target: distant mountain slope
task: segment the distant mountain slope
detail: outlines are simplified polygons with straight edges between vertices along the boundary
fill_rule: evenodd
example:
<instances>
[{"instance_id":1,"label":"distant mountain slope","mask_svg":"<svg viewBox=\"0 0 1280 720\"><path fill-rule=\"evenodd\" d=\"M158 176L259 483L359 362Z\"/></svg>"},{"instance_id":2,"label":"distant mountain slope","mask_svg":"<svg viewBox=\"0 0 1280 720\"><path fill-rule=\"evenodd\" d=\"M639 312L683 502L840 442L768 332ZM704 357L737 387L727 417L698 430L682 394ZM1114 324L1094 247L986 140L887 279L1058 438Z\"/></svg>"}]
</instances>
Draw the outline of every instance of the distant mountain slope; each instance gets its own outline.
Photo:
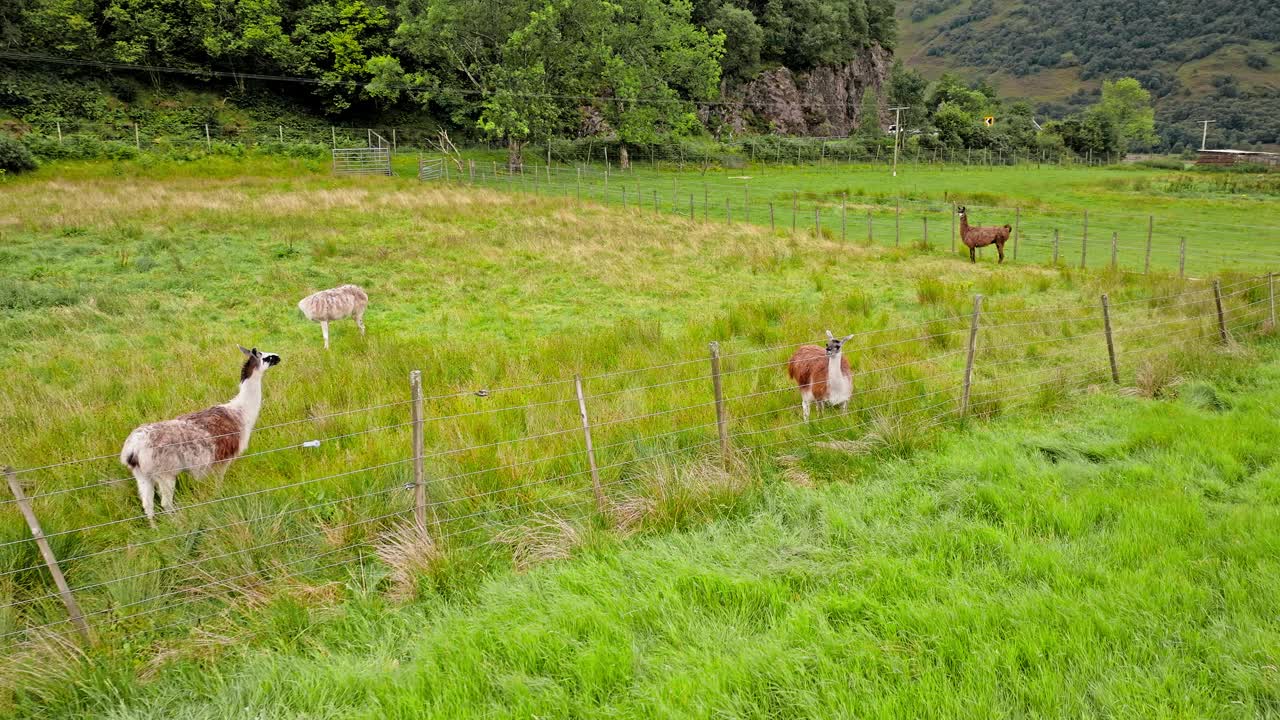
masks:
<instances>
[{"instance_id":1,"label":"distant mountain slope","mask_svg":"<svg viewBox=\"0 0 1280 720\"><path fill-rule=\"evenodd\" d=\"M898 4L900 35L898 54L933 78L947 70L990 79L1003 93L1038 100L1040 113L1061 116L1093 101L1102 80L1127 75L1138 78L1156 97L1158 126L1166 148L1199 147L1200 129L1195 120L1213 118L1212 145L1222 146L1280 145L1280 4L1272 0L1119 0L915 0Z\"/></svg>"}]
</instances>

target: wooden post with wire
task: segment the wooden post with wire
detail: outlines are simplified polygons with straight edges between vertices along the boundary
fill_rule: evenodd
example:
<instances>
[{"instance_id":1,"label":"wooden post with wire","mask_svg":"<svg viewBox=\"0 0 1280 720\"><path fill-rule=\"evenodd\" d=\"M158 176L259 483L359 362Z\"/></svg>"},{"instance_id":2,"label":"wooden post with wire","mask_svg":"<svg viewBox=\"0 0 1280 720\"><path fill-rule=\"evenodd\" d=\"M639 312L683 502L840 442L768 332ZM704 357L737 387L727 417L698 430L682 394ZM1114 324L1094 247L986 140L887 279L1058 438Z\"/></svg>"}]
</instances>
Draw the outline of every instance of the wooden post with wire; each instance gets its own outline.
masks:
<instances>
[{"instance_id":1,"label":"wooden post with wire","mask_svg":"<svg viewBox=\"0 0 1280 720\"><path fill-rule=\"evenodd\" d=\"M597 510L601 512L605 511L606 507L595 455L589 418L586 405L581 375L575 375L575 386L585 438L586 449L592 481L593 489Z\"/></svg>"},{"instance_id":2,"label":"wooden post with wire","mask_svg":"<svg viewBox=\"0 0 1280 720\"><path fill-rule=\"evenodd\" d=\"M1156 219L1155 215L1147 215L1147 256L1142 262L1142 274L1147 275L1151 274L1151 234L1156 228Z\"/></svg>"},{"instance_id":3,"label":"wooden post with wire","mask_svg":"<svg viewBox=\"0 0 1280 720\"><path fill-rule=\"evenodd\" d=\"M1274 286L1274 273L1268 272L1267 277L1268 283L1269 305L1269 316L1272 330L1276 327L1276 308Z\"/></svg>"},{"instance_id":4,"label":"wooden post with wire","mask_svg":"<svg viewBox=\"0 0 1280 720\"><path fill-rule=\"evenodd\" d=\"M1109 301L1108 294L1101 294L1101 302L1106 342L1112 378L1114 383L1118 385L1120 381L1109 312Z\"/></svg>"},{"instance_id":5,"label":"wooden post with wire","mask_svg":"<svg viewBox=\"0 0 1280 720\"><path fill-rule=\"evenodd\" d=\"M770 226L771 232L776 231L775 218L775 211L774 204L771 200L769 203L769 208Z\"/></svg>"},{"instance_id":6,"label":"wooden post with wire","mask_svg":"<svg viewBox=\"0 0 1280 720\"><path fill-rule=\"evenodd\" d=\"M1053 264L1056 268L1059 262L1059 250L1060 244L1059 231L1056 227L1054 231L1053 254Z\"/></svg>"},{"instance_id":7,"label":"wooden post with wire","mask_svg":"<svg viewBox=\"0 0 1280 720\"><path fill-rule=\"evenodd\" d=\"M895 247L900 247L901 241L901 233L900 212L901 208L900 203L900 197L895 200Z\"/></svg>"},{"instance_id":8,"label":"wooden post with wire","mask_svg":"<svg viewBox=\"0 0 1280 720\"><path fill-rule=\"evenodd\" d=\"M710 360L716 411L718 433L721 446L722 460L724 467L728 469L731 462L731 451L727 425L727 416L722 385L720 362L720 348L718 342L710 342Z\"/></svg>"},{"instance_id":9,"label":"wooden post with wire","mask_svg":"<svg viewBox=\"0 0 1280 720\"><path fill-rule=\"evenodd\" d=\"M972 378L972 373L975 357L981 307L982 294L975 294L968 343L966 364L964 375L960 414L962 418L966 416L969 402Z\"/></svg>"},{"instance_id":10,"label":"wooden post with wire","mask_svg":"<svg viewBox=\"0 0 1280 720\"><path fill-rule=\"evenodd\" d=\"M8 485L25 520L41 554L45 564L57 587L62 601L75 628L86 644L93 644L94 638L87 622L61 570L58 562L43 532L40 524L12 467L6 467L4 471Z\"/></svg>"},{"instance_id":11,"label":"wooden post with wire","mask_svg":"<svg viewBox=\"0 0 1280 720\"><path fill-rule=\"evenodd\" d=\"M1180 240L1179 269L1179 278L1185 278L1186 239L1184 235Z\"/></svg>"},{"instance_id":12,"label":"wooden post with wire","mask_svg":"<svg viewBox=\"0 0 1280 720\"><path fill-rule=\"evenodd\" d=\"M1020 207L1015 207L1015 219L1013 239L1013 260L1016 261L1018 257L1018 251L1020 232Z\"/></svg>"},{"instance_id":13,"label":"wooden post with wire","mask_svg":"<svg viewBox=\"0 0 1280 720\"><path fill-rule=\"evenodd\" d=\"M427 499L424 468L423 407L423 397L420 370L412 370L409 376L411 391L411 402L414 497L414 518L420 530L426 531L426 513Z\"/></svg>"},{"instance_id":14,"label":"wooden post with wire","mask_svg":"<svg viewBox=\"0 0 1280 720\"><path fill-rule=\"evenodd\" d=\"M1111 241L1111 258L1110 267L1112 271L1116 270L1118 266L1118 233L1113 231L1113 235Z\"/></svg>"},{"instance_id":15,"label":"wooden post with wire","mask_svg":"<svg viewBox=\"0 0 1280 720\"><path fill-rule=\"evenodd\" d=\"M1228 343L1229 339L1226 325L1220 285L1220 281L1215 279L1213 282L1213 287L1217 317L1219 336L1220 341L1224 344Z\"/></svg>"},{"instance_id":16,"label":"wooden post with wire","mask_svg":"<svg viewBox=\"0 0 1280 720\"><path fill-rule=\"evenodd\" d=\"M1087 210L1084 210L1084 216L1082 238L1082 243L1080 264L1080 268L1083 269L1086 267L1087 243L1087 231L1088 223Z\"/></svg>"},{"instance_id":17,"label":"wooden post with wire","mask_svg":"<svg viewBox=\"0 0 1280 720\"><path fill-rule=\"evenodd\" d=\"M952 202L951 221L951 252L954 256L956 252L956 225L955 221L956 213L956 205Z\"/></svg>"}]
</instances>

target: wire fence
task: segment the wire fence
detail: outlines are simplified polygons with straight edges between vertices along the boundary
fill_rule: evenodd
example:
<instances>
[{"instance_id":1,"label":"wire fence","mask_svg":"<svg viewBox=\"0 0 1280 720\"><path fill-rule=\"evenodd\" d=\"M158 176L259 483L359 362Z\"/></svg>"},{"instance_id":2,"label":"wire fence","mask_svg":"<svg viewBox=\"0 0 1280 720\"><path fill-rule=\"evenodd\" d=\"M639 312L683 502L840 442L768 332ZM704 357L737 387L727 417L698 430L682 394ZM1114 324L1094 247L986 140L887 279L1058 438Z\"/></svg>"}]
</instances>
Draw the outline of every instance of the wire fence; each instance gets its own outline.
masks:
<instances>
[{"instance_id":1,"label":"wire fence","mask_svg":"<svg viewBox=\"0 0 1280 720\"><path fill-rule=\"evenodd\" d=\"M790 351L811 338L765 348L713 343L709 354L695 353L660 364L502 388L484 388L423 397L415 376L406 399L262 426L254 431L255 450L238 457L229 474L239 482L233 489L218 482L185 487L182 506L151 529L113 455L97 455L19 468L6 474L14 497L0 502L0 637L10 643L56 636L91 641L96 630L160 633L263 600L281 582L316 588L376 556L389 566L415 547L422 555L510 552L519 556L540 532L586 522L624 528L642 525L680 490L679 476L701 492L727 487L769 452L790 446L865 449L962 421L1049 407L1077 387L1115 385L1154 396L1178 357L1238 346L1272 333L1277 318L1271 274L1210 283L1185 282L1169 294L1049 308L985 307L977 295L972 313L945 312L921 323L868 330L851 336L842 351L852 367L854 395L846 407L824 409L807 421L800 417L797 385L786 375Z\"/></svg>"},{"instance_id":2,"label":"wire fence","mask_svg":"<svg viewBox=\"0 0 1280 720\"><path fill-rule=\"evenodd\" d=\"M880 137L840 137L753 135L717 140L704 138L625 146L628 161L657 168L754 168L849 164L986 167L1103 166L1124 162L1124 155L1078 155L1068 151L1025 149L1021 150L929 148L902 135L896 157L891 133ZM162 151L203 148L207 150L269 146L326 147L336 149L374 146L374 135L385 137L393 154L429 153L437 148L439 128L412 126L381 126L361 127L290 120L278 122L248 121L193 123L148 123L122 119L93 121L75 120L23 124L22 132L69 147L79 142L115 143L142 151ZM569 164L584 163L619 168L624 145L614 137L544 140L523 145L516 155L524 164L544 161ZM500 143L472 141L463 145L470 152L509 157L509 149Z\"/></svg>"},{"instance_id":3,"label":"wire fence","mask_svg":"<svg viewBox=\"0 0 1280 720\"><path fill-rule=\"evenodd\" d=\"M957 203L926 199L816 192L811 189L781 189L772 178L751 176L693 177L676 173L611 172L606 168L534 165L512 170L498 162L456 161L444 163L443 181L617 206L636 212L648 212L728 225L747 224L853 244L967 253ZM1069 212L1036 207L967 205L968 216L974 226L1009 226L1009 237L1003 248L1006 262L1032 262L1067 267L1204 277L1223 270L1257 271L1275 266L1280 259L1274 239L1280 238L1280 226L1161 219L1158 215L1092 211ZM997 247L977 248L976 260L997 259Z\"/></svg>"}]
</instances>

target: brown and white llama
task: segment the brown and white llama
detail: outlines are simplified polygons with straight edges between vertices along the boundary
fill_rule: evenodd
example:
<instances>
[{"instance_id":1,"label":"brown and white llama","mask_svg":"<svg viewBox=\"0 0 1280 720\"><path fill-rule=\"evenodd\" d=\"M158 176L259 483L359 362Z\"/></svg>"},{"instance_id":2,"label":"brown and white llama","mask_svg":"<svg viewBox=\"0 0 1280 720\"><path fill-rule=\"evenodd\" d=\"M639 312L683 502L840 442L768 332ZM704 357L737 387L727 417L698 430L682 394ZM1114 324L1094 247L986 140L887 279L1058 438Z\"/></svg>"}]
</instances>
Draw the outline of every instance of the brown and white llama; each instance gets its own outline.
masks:
<instances>
[{"instance_id":1,"label":"brown and white llama","mask_svg":"<svg viewBox=\"0 0 1280 720\"><path fill-rule=\"evenodd\" d=\"M183 471L198 479L215 472L224 473L230 462L245 451L260 411L262 402L262 379L266 370L280 362L279 355L241 348L246 358L242 367L239 393L229 402L166 421L142 425L131 432L122 448L120 459L134 474L145 515L154 527L154 495L158 488L163 510L169 512L174 509L173 499L177 475Z\"/></svg>"},{"instance_id":2,"label":"brown and white llama","mask_svg":"<svg viewBox=\"0 0 1280 720\"><path fill-rule=\"evenodd\" d=\"M1008 240L1013 228L1008 224L996 227L975 227L969 225L966 208L960 205L957 209L960 219L960 229L962 241L969 249L970 262L976 262L976 249L994 244L997 248L999 255L999 264L1005 259L1004 246Z\"/></svg>"},{"instance_id":3,"label":"brown and white llama","mask_svg":"<svg viewBox=\"0 0 1280 720\"><path fill-rule=\"evenodd\" d=\"M329 349L329 332L328 323L353 316L363 338L365 331L365 326L363 322L363 316L368 304L368 297L365 291L357 285L346 284L338 287L319 291L305 298L298 303L298 307L306 318L321 325L325 350Z\"/></svg>"},{"instance_id":4,"label":"brown and white llama","mask_svg":"<svg viewBox=\"0 0 1280 720\"><path fill-rule=\"evenodd\" d=\"M851 398L853 389L850 365L843 353L843 346L853 335L836 339L828 329L826 333L828 338L825 348L814 345L802 345L795 351L788 364L788 376L797 383L801 394L804 421L809 419L811 404L815 403L836 406L845 406Z\"/></svg>"}]
</instances>

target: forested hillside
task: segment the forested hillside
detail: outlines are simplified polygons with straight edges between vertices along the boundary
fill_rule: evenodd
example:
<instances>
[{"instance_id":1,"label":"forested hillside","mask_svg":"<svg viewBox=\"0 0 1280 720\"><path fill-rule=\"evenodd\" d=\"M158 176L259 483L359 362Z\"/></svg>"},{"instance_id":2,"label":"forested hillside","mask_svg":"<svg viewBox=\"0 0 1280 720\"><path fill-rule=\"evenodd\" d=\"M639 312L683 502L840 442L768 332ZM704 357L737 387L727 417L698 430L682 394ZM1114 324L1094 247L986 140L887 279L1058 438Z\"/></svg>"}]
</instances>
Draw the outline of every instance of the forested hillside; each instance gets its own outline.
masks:
<instances>
[{"instance_id":1,"label":"forested hillside","mask_svg":"<svg viewBox=\"0 0 1280 720\"><path fill-rule=\"evenodd\" d=\"M1137 78L1155 97L1157 125L1165 148L1200 145L1199 119L1216 119L1214 134L1218 145L1280 144L1280 67L1276 52L1280 45L1280 4L1270 0L1211 0L1195 3L1172 0L1135 1L1091 0L915 0L898 7L902 25L901 53L930 74L960 69L992 75L1002 93L1028 96L1040 102L1040 113L1058 117L1094 100L1101 80L1125 75Z\"/></svg>"}]
</instances>

